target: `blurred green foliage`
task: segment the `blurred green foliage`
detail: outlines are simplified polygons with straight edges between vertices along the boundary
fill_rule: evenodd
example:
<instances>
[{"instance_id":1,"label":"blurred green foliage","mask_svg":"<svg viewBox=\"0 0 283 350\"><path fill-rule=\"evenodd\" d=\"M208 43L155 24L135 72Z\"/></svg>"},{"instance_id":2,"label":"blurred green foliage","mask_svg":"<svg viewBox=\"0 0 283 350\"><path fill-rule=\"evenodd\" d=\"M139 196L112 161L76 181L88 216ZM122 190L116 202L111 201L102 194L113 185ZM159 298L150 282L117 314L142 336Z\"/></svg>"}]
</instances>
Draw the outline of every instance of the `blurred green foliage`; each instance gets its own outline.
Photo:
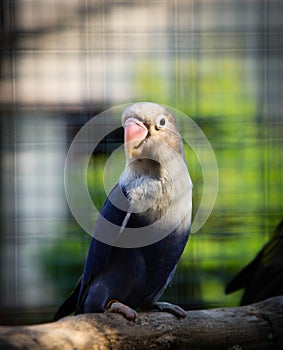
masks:
<instances>
[{"instance_id":1,"label":"blurred green foliage","mask_svg":"<svg viewBox=\"0 0 283 350\"><path fill-rule=\"evenodd\" d=\"M219 185L218 194L213 213L199 233L191 235L172 284L165 293L163 298L190 308L196 308L235 305L239 303L241 292L226 296L224 294L225 285L240 269L252 259L268 239L275 226L281 218L282 196L282 176L278 169L283 160L277 128L259 118L257 89L247 65L239 58L227 55L214 57L208 54L200 59L194 57L190 60L180 58L174 62L174 76L163 76L164 60L159 62L147 60L142 61L135 77L137 100L146 100L171 106L180 110L194 119L206 134L214 150L219 168ZM43 253L45 270L55 282L58 301L68 294L82 271L84 260L88 247L89 237L70 219L71 223L64 235ZM115 183L124 164L123 151L111 162L111 171L104 173L104 167L107 157L100 154L90 161L88 176L90 194L99 209L106 196L103 183L105 179L108 188ZM201 197L202 185L202 171L195 156L186 145L186 156L194 187L194 207L197 208ZM74 232L70 240L70 231Z\"/></svg>"}]
</instances>

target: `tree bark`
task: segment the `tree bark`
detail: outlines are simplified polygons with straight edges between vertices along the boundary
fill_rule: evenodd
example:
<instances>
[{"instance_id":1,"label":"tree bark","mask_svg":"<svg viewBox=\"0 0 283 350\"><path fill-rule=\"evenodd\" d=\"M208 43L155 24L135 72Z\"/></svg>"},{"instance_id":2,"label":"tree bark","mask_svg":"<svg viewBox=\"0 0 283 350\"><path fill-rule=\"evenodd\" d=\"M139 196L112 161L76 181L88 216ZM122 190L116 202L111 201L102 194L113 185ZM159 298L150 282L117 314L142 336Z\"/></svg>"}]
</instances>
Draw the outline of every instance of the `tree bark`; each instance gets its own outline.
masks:
<instances>
[{"instance_id":1,"label":"tree bark","mask_svg":"<svg viewBox=\"0 0 283 350\"><path fill-rule=\"evenodd\" d=\"M121 315L108 313L100 314L89 314L67 317L56 322L38 325L10 327L0 326L0 349L41 349L46 350L53 349L104 350L113 349L117 350L148 349L191 349L228 349L232 350L251 349L283 349L283 296L271 298L259 303L241 307L194 311L188 311L186 319L178 319L174 316L166 313L156 312L141 312L135 321L128 321Z\"/></svg>"}]
</instances>

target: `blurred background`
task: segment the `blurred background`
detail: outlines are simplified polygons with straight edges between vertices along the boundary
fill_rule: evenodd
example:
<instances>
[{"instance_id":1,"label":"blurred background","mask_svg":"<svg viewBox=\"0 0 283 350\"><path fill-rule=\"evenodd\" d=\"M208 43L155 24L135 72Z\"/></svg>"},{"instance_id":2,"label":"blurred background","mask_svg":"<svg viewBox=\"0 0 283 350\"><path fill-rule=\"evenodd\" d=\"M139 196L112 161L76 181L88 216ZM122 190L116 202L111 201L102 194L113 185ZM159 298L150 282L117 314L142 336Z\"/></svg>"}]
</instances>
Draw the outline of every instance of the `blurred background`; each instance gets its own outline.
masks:
<instances>
[{"instance_id":1,"label":"blurred background","mask_svg":"<svg viewBox=\"0 0 283 350\"><path fill-rule=\"evenodd\" d=\"M81 274L90 239L73 218L66 201L64 190L64 166L68 148L74 136L83 125L94 116L110 107L126 103L146 100L171 106L189 115L202 129L213 147L219 167L219 184L218 195L212 215L201 230L191 236L172 284L162 298L190 309L238 305L242 295L241 291L228 296L224 294L225 285L244 265L251 261L262 246L271 236L274 228L283 216L283 155L282 151L283 141L283 6L279 0L143 0L139 1L77 0L2 0L0 4L1 23L0 90L1 165L0 200L0 324L19 324L51 321L56 308L72 289ZM106 196L103 187L103 170L106 159L116 147L122 143L122 130L117 130L96 148L88 172L89 189L97 206L101 206ZM187 160L194 186L194 200L196 207L202 192L202 173L196 157L187 149Z\"/></svg>"}]
</instances>

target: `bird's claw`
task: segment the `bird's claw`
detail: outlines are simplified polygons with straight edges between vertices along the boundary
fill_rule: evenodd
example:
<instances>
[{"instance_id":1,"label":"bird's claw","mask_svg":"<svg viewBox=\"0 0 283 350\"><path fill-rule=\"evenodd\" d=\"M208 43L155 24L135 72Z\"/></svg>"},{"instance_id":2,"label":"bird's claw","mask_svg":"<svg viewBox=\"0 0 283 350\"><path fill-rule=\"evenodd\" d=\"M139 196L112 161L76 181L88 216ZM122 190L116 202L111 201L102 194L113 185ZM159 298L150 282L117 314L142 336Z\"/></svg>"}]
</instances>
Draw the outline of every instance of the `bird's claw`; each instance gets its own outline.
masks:
<instances>
[{"instance_id":1,"label":"bird's claw","mask_svg":"<svg viewBox=\"0 0 283 350\"><path fill-rule=\"evenodd\" d=\"M104 312L114 313L118 313L124 316L126 319L131 321L136 319L138 315L137 312L128 306L124 304L117 301L116 301L111 304L111 306Z\"/></svg>"},{"instance_id":2,"label":"bird's claw","mask_svg":"<svg viewBox=\"0 0 283 350\"><path fill-rule=\"evenodd\" d=\"M177 305L166 302L156 302L151 305L151 309L156 310L156 309L160 311L167 312L172 314L179 318L184 318L187 316L187 312L179 306Z\"/></svg>"}]
</instances>

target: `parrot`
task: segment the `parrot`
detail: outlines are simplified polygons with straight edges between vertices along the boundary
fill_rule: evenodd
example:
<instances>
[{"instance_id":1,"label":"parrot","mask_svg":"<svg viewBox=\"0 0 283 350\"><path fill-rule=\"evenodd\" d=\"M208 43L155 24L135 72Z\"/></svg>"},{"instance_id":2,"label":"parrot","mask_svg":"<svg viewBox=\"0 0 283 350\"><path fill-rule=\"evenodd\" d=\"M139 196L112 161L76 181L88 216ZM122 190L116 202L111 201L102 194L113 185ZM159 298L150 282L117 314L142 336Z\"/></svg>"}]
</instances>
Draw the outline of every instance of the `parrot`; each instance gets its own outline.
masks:
<instances>
[{"instance_id":1,"label":"parrot","mask_svg":"<svg viewBox=\"0 0 283 350\"><path fill-rule=\"evenodd\" d=\"M264 300L271 297L281 295L283 294L283 219L276 227L270 241L266 243L254 259L237 274L226 286L225 293L228 294L240 289L244 289L244 293L241 301L241 305L246 305Z\"/></svg>"},{"instance_id":2,"label":"parrot","mask_svg":"<svg viewBox=\"0 0 283 350\"><path fill-rule=\"evenodd\" d=\"M136 310L147 311L164 311L181 318L186 317L186 311L177 305L158 301L173 278L177 265L189 238L192 212L192 183L185 158L183 140L177 128L176 119L167 107L151 102L138 102L131 105L124 110L121 117L124 134L125 166L118 180L106 199L96 221L83 272L74 290L59 308L54 317L55 321L72 313L78 314L106 312L122 314L127 320L135 320L138 315ZM105 242L105 238L113 233L114 239ZM123 241L123 235L128 231L128 235Z\"/></svg>"}]
</instances>

